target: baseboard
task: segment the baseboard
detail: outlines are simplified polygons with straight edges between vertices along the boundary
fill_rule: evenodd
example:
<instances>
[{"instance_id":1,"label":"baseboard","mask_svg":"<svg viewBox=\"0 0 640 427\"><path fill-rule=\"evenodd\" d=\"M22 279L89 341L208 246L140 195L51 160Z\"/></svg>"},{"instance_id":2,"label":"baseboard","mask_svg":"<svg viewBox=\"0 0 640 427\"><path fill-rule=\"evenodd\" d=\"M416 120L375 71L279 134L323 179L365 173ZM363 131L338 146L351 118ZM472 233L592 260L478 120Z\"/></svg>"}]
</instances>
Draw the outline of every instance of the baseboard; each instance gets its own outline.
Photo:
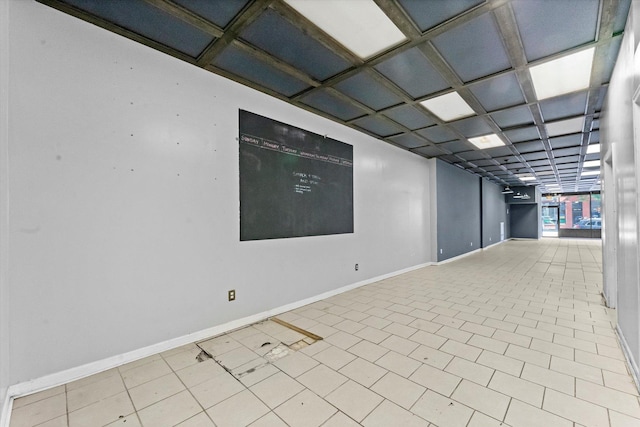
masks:
<instances>
[{"instance_id":1,"label":"baseboard","mask_svg":"<svg viewBox=\"0 0 640 427\"><path fill-rule=\"evenodd\" d=\"M462 254L455 257L434 263L434 265L439 265L458 260L465 257L484 250L490 249L498 245L506 242L513 239L509 238L503 240L502 240L485 247L479 248L473 251Z\"/></svg>"},{"instance_id":2,"label":"baseboard","mask_svg":"<svg viewBox=\"0 0 640 427\"><path fill-rule=\"evenodd\" d=\"M629 368L630 368L632 376L634 380L637 389L640 390L640 371L636 362L625 339L623 334L618 324L615 329L619 339L624 354Z\"/></svg>"},{"instance_id":3,"label":"baseboard","mask_svg":"<svg viewBox=\"0 0 640 427\"><path fill-rule=\"evenodd\" d=\"M86 364L29 381L13 385L8 388L0 417L0 427L9 427L9 420L13 399L30 394L48 389L80 379L159 353L194 342L225 333L263 320L333 296L362 286L432 265L434 263L428 262L357 282L317 295L256 314L219 325L122 354Z\"/></svg>"},{"instance_id":4,"label":"baseboard","mask_svg":"<svg viewBox=\"0 0 640 427\"><path fill-rule=\"evenodd\" d=\"M12 410L13 402L13 398L9 395L8 390L4 390L5 392L0 401L2 404L2 409L0 413L0 427L9 427L10 421L10 415Z\"/></svg>"},{"instance_id":5,"label":"baseboard","mask_svg":"<svg viewBox=\"0 0 640 427\"><path fill-rule=\"evenodd\" d=\"M482 250L487 250L496 247L496 246L504 243L512 239L510 238L509 238L493 243L490 245L483 247Z\"/></svg>"},{"instance_id":6,"label":"baseboard","mask_svg":"<svg viewBox=\"0 0 640 427\"><path fill-rule=\"evenodd\" d=\"M466 257L481 251L482 249L483 248L479 248L472 251L441 261L436 262L435 265L440 265L455 261Z\"/></svg>"}]
</instances>

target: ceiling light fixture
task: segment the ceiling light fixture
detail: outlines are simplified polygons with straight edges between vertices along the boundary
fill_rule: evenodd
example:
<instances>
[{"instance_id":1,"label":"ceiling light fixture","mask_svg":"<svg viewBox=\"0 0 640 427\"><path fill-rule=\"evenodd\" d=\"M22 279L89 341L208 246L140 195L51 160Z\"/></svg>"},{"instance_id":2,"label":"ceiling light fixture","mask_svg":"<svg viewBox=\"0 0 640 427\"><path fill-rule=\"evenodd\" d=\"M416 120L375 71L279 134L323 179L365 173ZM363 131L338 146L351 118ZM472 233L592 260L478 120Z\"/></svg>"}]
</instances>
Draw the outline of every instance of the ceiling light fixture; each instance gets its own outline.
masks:
<instances>
[{"instance_id":1,"label":"ceiling light fixture","mask_svg":"<svg viewBox=\"0 0 640 427\"><path fill-rule=\"evenodd\" d=\"M531 77L538 100L549 98L576 91L588 88L590 84L591 71L594 56L595 48L592 47L573 54L567 55L554 60L537 65L530 68Z\"/></svg>"},{"instance_id":2,"label":"ceiling light fixture","mask_svg":"<svg viewBox=\"0 0 640 427\"><path fill-rule=\"evenodd\" d=\"M472 138L469 138L469 142L470 142L476 147L480 149L486 149L495 147L504 146L504 142L495 134L490 134L486 135Z\"/></svg>"},{"instance_id":3,"label":"ceiling light fixture","mask_svg":"<svg viewBox=\"0 0 640 427\"><path fill-rule=\"evenodd\" d=\"M587 148L587 154L592 154L601 152L600 151L600 144L589 144Z\"/></svg>"},{"instance_id":4,"label":"ceiling light fixture","mask_svg":"<svg viewBox=\"0 0 640 427\"><path fill-rule=\"evenodd\" d=\"M475 112L457 92L452 92L450 93L433 98L420 102L421 106L422 105L442 120L447 122L470 116L475 115Z\"/></svg>"},{"instance_id":5,"label":"ceiling light fixture","mask_svg":"<svg viewBox=\"0 0 640 427\"><path fill-rule=\"evenodd\" d=\"M522 194L519 192L516 193L516 194L512 196L513 199L517 199L528 200L532 197L530 195L526 193Z\"/></svg>"},{"instance_id":6,"label":"ceiling light fixture","mask_svg":"<svg viewBox=\"0 0 640 427\"><path fill-rule=\"evenodd\" d=\"M512 194L515 192L508 186L506 186L501 193L504 194Z\"/></svg>"},{"instance_id":7,"label":"ceiling light fixture","mask_svg":"<svg viewBox=\"0 0 640 427\"><path fill-rule=\"evenodd\" d=\"M594 160L592 161L585 161L583 164L583 168L601 167L600 166L600 160Z\"/></svg>"},{"instance_id":8,"label":"ceiling light fixture","mask_svg":"<svg viewBox=\"0 0 640 427\"><path fill-rule=\"evenodd\" d=\"M284 0L293 8L362 59L367 59L405 40L405 36L376 4L373 0L347 1L337 0L310 1L306 0Z\"/></svg>"},{"instance_id":9,"label":"ceiling light fixture","mask_svg":"<svg viewBox=\"0 0 640 427\"><path fill-rule=\"evenodd\" d=\"M581 175L582 176L596 176L600 174L600 170L595 170L593 171L583 171Z\"/></svg>"},{"instance_id":10,"label":"ceiling light fixture","mask_svg":"<svg viewBox=\"0 0 640 427\"><path fill-rule=\"evenodd\" d=\"M518 179L520 179L522 181L532 181L536 180L536 177L532 176L519 176Z\"/></svg>"},{"instance_id":11,"label":"ceiling light fixture","mask_svg":"<svg viewBox=\"0 0 640 427\"><path fill-rule=\"evenodd\" d=\"M584 125L584 116L554 122L545 123L547 131L548 136L550 137L569 134L582 132Z\"/></svg>"}]
</instances>

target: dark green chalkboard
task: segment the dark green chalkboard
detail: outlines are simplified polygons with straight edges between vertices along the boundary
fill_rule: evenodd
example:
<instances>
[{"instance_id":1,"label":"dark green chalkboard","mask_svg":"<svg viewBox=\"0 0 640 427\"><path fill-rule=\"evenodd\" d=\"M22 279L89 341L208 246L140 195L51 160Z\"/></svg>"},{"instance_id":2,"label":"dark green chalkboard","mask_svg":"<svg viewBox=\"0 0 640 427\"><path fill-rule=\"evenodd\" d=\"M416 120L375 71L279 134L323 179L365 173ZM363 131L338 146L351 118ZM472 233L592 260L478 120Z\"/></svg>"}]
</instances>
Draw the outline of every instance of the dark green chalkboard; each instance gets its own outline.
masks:
<instances>
[{"instance_id":1,"label":"dark green chalkboard","mask_svg":"<svg viewBox=\"0 0 640 427\"><path fill-rule=\"evenodd\" d=\"M353 233L353 146L348 144L240 109L239 114L240 227L240 241L323 235Z\"/></svg>"}]
</instances>

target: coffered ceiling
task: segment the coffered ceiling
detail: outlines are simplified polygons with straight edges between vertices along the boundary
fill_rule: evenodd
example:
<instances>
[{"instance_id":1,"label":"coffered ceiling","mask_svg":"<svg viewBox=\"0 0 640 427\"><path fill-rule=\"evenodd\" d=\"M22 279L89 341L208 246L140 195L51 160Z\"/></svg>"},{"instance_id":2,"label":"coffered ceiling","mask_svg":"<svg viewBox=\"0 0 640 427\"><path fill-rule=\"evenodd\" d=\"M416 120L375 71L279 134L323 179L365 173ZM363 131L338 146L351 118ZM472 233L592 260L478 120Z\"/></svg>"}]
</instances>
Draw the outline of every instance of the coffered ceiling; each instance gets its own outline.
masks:
<instances>
[{"instance_id":1,"label":"coffered ceiling","mask_svg":"<svg viewBox=\"0 0 640 427\"><path fill-rule=\"evenodd\" d=\"M200 67L231 79L368 134L378 139L427 158L435 157L502 185L540 185L543 193L599 190L599 117L620 45L631 0L113 0L39 0L40 2Z\"/></svg>"}]
</instances>

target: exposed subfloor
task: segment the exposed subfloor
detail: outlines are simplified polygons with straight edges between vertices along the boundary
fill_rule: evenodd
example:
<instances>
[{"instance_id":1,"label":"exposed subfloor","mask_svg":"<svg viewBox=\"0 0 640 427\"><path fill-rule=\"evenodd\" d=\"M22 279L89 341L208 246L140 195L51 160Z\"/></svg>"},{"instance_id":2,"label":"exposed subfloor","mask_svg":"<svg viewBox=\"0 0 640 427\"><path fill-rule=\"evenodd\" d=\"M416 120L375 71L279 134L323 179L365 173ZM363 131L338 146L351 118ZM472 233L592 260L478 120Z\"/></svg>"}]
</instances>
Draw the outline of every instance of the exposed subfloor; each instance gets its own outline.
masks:
<instances>
[{"instance_id":1,"label":"exposed subfloor","mask_svg":"<svg viewBox=\"0 0 640 427\"><path fill-rule=\"evenodd\" d=\"M191 344L15 401L10 427L176 426L318 426L331 427L368 426L512 427L555 426L623 427L640 426L640 401L614 331L615 312L604 307L601 296L602 274L601 241L544 239L540 241L510 241L449 263L423 268L350 291L278 316L285 321L325 338L317 341L268 320L203 342Z\"/></svg>"}]
</instances>

